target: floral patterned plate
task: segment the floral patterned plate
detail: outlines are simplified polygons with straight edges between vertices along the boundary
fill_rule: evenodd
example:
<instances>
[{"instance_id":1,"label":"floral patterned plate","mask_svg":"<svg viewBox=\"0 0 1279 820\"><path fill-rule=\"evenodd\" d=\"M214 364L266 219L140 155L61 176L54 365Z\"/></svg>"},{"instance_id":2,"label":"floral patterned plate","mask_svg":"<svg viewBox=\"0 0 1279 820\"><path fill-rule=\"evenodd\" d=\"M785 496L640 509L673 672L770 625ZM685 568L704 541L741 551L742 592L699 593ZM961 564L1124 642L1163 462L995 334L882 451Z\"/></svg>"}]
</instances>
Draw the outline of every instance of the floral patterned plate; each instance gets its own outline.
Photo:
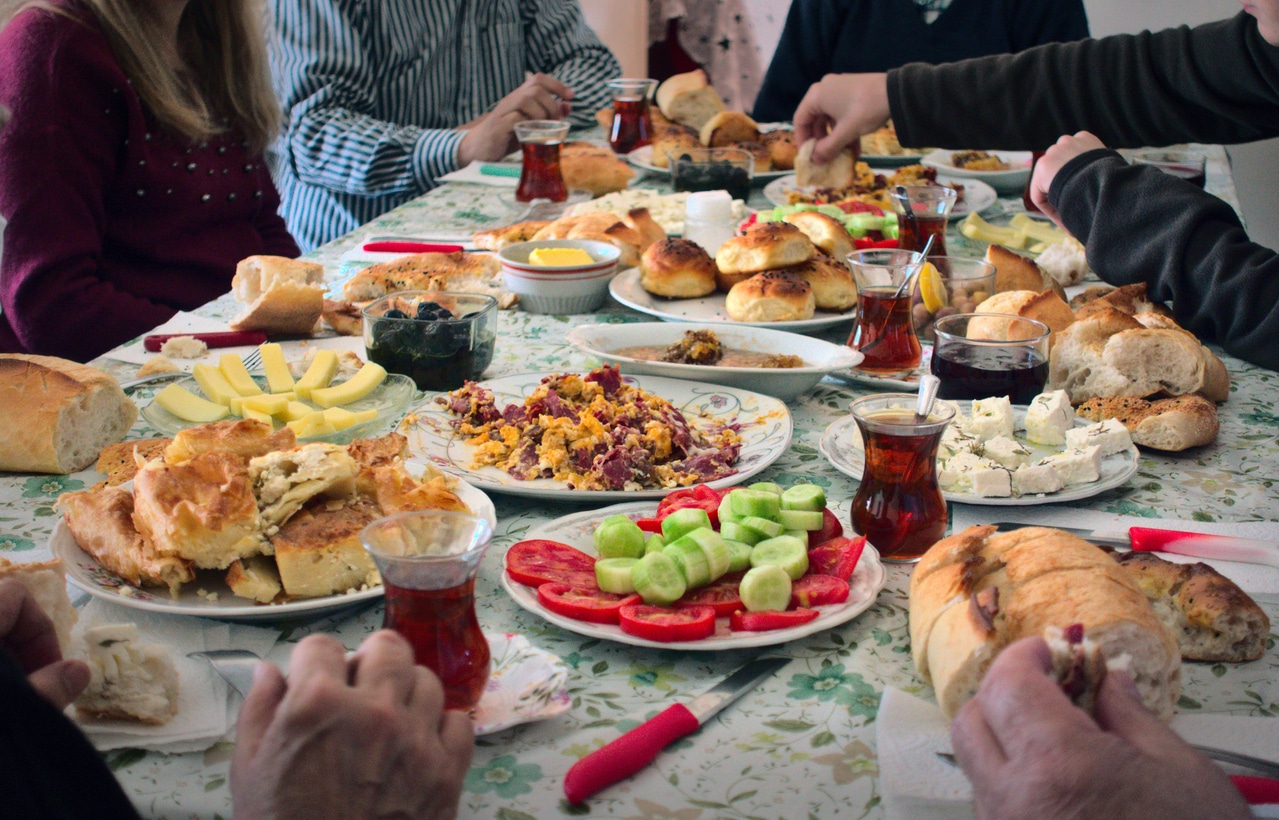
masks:
<instances>
[{"instance_id":1,"label":"floral patterned plate","mask_svg":"<svg viewBox=\"0 0 1279 820\"><path fill-rule=\"evenodd\" d=\"M492 671L484 692L473 714L475 736L494 733L513 726L557 716L570 709L571 701L567 691L568 668L559 657L533 646L522 636L510 633L485 633L492 659Z\"/></svg>"},{"instance_id":2,"label":"floral patterned plate","mask_svg":"<svg viewBox=\"0 0 1279 820\"><path fill-rule=\"evenodd\" d=\"M704 422L736 423L743 441L734 474L708 482L712 488L740 484L769 466L785 452L792 437L792 420L786 405L778 399L751 391L678 379L648 376L623 376L624 380L668 400L690 419L695 417ZM660 488L636 490L573 490L563 481L547 478L522 481L493 466L472 467L472 447L456 435L451 421L456 417L441 405L432 402L409 414L416 422L402 425L400 431L409 437L409 449L416 456L426 458L446 473L453 474L486 491L562 500L571 495L575 500L610 501L638 498L661 498L674 488ZM549 374L539 373L512 376L480 382L479 386L491 391L499 408L511 403L520 404Z\"/></svg>"},{"instance_id":3,"label":"floral patterned plate","mask_svg":"<svg viewBox=\"0 0 1279 820\"><path fill-rule=\"evenodd\" d=\"M517 583L504 571L500 582L519 606L570 632L636 646L676 650L714 651L768 646L785 643L846 623L873 605L887 578L885 569L875 548L867 544L850 582L851 592L845 603L816 607L820 614L815 620L797 627L765 632L731 632L727 618L717 618L715 635L696 641L663 643L641 639L625 633L616 625L590 623L559 615L544 608L537 599L536 589ZM652 516L657 505L642 502L616 505L601 509L564 516L528 531L526 539L548 539L567 544L590 554L595 555L592 535L595 528L610 515L623 514L635 519Z\"/></svg>"}]
</instances>

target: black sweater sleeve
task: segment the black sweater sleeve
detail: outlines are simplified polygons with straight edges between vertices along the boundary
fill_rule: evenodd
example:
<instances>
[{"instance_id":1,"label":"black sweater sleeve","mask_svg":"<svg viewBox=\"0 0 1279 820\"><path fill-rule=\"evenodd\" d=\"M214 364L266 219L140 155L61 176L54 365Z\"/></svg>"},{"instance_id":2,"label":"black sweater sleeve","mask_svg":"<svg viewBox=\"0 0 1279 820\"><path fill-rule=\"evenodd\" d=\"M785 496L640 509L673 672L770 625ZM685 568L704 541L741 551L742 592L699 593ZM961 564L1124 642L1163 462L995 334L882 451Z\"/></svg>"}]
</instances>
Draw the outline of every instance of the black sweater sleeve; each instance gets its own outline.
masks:
<instances>
[{"instance_id":1,"label":"black sweater sleeve","mask_svg":"<svg viewBox=\"0 0 1279 820\"><path fill-rule=\"evenodd\" d=\"M1230 354L1270 369L1279 370L1279 255L1250 241L1231 206L1187 182L1150 167L1130 166L1112 150L1094 150L1069 161L1056 175L1048 195L1067 228L1086 245L1089 264L1105 281L1120 285L1146 282L1152 298L1171 303L1178 322L1206 340L1219 342Z\"/></svg>"},{"instance_id":2,"label":"black sweater sleeve","mask_svg":"<svg viewBox=\"0 0 1279 820\"><path fill-rule=\"evenodd\" d=\"M1238 143L1279 135L1279 49L1261 39L1254 19L1243 13L1231 19L1201 26L1041 46L1013 55L988 57L939 66L910 64L888 73L888 100L899 138L904 144L1015 149L1044 149L1062 135L1088 129L1114 148L1189 142Z\"/></svg>"}]
</instances>

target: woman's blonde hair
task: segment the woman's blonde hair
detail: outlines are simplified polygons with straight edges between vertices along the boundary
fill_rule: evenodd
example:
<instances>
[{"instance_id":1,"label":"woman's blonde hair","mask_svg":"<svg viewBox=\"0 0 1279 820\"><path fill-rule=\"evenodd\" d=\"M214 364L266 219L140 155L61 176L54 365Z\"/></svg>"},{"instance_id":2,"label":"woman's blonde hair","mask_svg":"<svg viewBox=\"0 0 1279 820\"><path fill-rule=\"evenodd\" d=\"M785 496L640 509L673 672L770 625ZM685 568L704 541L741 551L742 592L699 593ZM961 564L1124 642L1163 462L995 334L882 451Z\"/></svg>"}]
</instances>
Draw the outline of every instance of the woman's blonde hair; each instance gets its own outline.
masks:
<instances>
[{"instance_id":1,"label":"woman's blonde hair","mask_svg":"<svg viewBox=\"0 0 1279 820\"><path fill-rule=\"evenodd\" d=\"M161 46L167 36L150 3L139 0L79 0L96 18L122 68L143 103L164 127L197 143L232 129L243 135L253 150L263 152L279 129L281 113L270 83L264 25L267 16L261 0L189 0L180 20L177 47L183 70L173 68ZM74 14L64 3L56 7L43 0L9 0L16 13L33 6L64 14Z\"/></svg>"}]
</instances>

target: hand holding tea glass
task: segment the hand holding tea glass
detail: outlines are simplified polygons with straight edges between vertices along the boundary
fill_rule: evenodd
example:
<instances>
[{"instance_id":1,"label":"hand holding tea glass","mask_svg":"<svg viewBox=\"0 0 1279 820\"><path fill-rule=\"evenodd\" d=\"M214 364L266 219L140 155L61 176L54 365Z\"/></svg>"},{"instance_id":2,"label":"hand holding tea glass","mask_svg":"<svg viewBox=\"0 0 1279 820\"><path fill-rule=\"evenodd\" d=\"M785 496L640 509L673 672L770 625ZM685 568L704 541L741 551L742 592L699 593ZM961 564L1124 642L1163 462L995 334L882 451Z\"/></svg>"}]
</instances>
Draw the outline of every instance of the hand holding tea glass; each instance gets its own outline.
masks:
<instances>
[{"instance_id":1,"label":"hand holding tea glass","mask_svg":"<svg viewBox=\"0 0 1279 820\"><path fill-rule=\"evenodd\" d=\"M1012 404L1027 405L1042 391L1048 376L1048 344L1051 330L1043 322L1007 314L984 314L957 314L937 319L933 324L934 348L930 367L933 374L941 380L940 398L962 400L1008 396Z\"/></svg>"}]
</instances>

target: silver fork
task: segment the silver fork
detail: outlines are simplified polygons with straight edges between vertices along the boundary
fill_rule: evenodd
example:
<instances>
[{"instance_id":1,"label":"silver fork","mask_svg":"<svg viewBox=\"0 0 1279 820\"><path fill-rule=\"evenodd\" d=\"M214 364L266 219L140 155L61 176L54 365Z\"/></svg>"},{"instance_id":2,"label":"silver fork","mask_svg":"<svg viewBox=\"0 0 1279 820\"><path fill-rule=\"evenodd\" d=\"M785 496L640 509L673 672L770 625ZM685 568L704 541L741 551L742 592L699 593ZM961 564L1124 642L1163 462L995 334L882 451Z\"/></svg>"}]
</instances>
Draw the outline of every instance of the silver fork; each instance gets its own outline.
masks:
<instances>
[{"instance_id":1,"label":"silver fork","mask_svg":"<svg viewBox=\"0 0 1279 820\"><path fill-rule=\"evenodd\" d=\"M246 369L251 371L259 367L262 363L260 350L256 348L251 352L243 357L242 358L243 362Z\"/></svg>"},{"instance_id":2,"label":"silver fork","mask_svg":"<svg viewBox=\"0 0 1279 820\"><path fill-rule=\"evenodd\" d=\"M186 655L192 658L203 658L208 661L212 668L238 692L246 698L253 684L253 673L261 658L250 651L239 649L221 649L192 652Z\"/></svg>"}]
</instances>

